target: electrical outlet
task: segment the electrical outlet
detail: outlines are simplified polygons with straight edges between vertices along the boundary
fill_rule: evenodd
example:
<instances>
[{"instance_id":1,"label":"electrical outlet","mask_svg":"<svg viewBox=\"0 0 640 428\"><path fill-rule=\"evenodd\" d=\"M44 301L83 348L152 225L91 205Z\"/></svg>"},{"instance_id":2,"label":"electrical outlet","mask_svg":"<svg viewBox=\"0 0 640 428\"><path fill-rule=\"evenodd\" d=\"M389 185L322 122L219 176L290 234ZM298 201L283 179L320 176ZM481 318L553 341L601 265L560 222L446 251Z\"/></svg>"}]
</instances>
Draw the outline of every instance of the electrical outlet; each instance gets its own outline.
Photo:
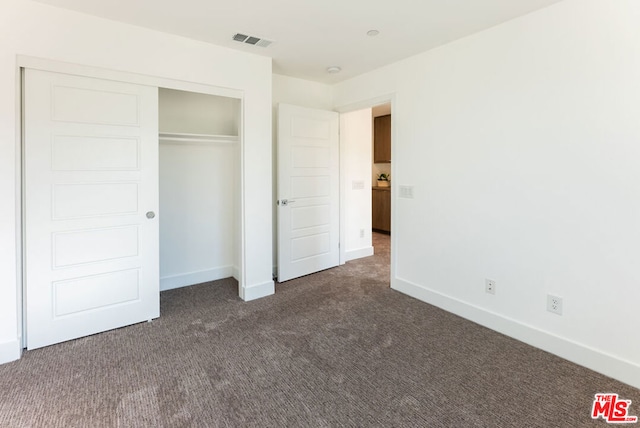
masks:
<instances>
[{"instance_id":1,"label":"electrical outlet","mask_svg":"<svg viewBox=\"0 0 640 428\"><path fill-rule=\"evenodd\" d=\"M550 295L547 295L547 311L554 313L558 315L562 315L563 307L563 303L562 298L557 296L552 295L548 294Z\"/></svg>"},{"instance_id":2,"label":"electrical outlet","mask_svg":"<svg viewBox=\"0 0 640 428\"><path fill-rule=\"evenodd\" d=\"M360 229L360 238L364 238L365 236L365 229Z\"/></svg>"},{"instance_id":3,"label":"electrical outlet","mask_svg":"<svg viewBox=\"0 0 640 428\"><path fill-rule=\"evenodd\" d=\"M496 294L496 282L493 280L489 279L485 279L485 289L486 293L491 294Z\"/></svg>"}]
</instances>

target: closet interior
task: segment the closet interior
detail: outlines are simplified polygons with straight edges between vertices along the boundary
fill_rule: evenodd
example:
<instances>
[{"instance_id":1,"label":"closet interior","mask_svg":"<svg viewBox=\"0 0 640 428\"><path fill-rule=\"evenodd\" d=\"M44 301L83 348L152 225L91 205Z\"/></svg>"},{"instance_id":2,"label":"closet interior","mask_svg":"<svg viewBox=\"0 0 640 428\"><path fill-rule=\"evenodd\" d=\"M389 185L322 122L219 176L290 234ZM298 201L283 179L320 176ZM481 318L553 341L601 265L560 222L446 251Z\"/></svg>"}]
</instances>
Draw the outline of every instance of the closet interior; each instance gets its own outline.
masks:
<instances>
[{"instance_id":1,"label":"closet interior","mask_svg":"<svg viewBox=\"0 0 640 428\"><path fill-rule=\"evenodd\" d=\"M238 268L240 264L240 149L241 99L207 94L159 88L159 127L160 267L160 290L166 290L233 276L238 279Z\"/></svg>"}]
</instances>

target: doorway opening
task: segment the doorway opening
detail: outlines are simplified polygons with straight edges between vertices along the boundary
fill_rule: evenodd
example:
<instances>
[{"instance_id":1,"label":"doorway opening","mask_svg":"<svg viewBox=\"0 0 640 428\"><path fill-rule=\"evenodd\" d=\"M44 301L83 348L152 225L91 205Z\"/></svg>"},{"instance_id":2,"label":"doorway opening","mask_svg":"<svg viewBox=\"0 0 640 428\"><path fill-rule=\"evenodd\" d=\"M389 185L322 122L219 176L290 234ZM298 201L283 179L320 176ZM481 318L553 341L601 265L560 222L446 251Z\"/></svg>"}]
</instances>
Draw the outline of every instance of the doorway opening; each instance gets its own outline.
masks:
<instances>
[{"instance_id":1,"label":"doorway opening","mask_svg":"<svg viewBox=\"0 0 640 428\"><path fill-rule=\"evenodd\" d=\"M238 279L240 231L240 152L239 147L241 99L173 89L159 88L159 162L160 248L160 291L231 277Z\"/></svg>"},{"instance_id":2,"label":"doorway opening","mask_svg":"<svg viewBox=\"0 0 640 428\"><path fill-rule=\"evenodd\" d=\"M373 237L372 242L376 253L384 252L389 255L391 228L391 204L393 192L391 184L392 140L391 102L375 106L371 109L373 125L373 139L372 185L372 229Z\"/></svg>"},{"instance_id":3,"label":"doorway opening","mask_svg":"<svg viewBox=\"0 0 640 428\"><path fill-rule=\"evenodd\" d=\"M341 168L342 182L343 226L342 241L345 249L343 258L345 262L362 257L385 254L384 261L391 266L391 220L392 198L391 173L391 101L369 103L363 108L341 112Z\"/></svg>"}]
</instances>

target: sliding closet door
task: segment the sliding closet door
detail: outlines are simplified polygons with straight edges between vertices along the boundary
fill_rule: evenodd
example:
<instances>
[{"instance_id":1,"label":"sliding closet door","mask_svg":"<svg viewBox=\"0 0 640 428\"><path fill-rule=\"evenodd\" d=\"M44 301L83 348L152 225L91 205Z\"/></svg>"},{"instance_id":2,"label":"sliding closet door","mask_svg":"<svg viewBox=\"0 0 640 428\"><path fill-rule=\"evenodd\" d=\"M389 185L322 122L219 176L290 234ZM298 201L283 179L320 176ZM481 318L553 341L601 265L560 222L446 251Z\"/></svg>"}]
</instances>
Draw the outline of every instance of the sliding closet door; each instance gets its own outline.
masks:
<instances>
[{"instance_id":1,"label":"sliding closet door","mask_svg":"<svg viewBox=\"0 0 640 428\"><path fill-rule=\"evenodd\" d=\"M26 320L27 348L32 349L159 317L158 220L158 136L157 88L91 78L31 70L25 70L25 208Z\"/></svg>"}]
</instances>

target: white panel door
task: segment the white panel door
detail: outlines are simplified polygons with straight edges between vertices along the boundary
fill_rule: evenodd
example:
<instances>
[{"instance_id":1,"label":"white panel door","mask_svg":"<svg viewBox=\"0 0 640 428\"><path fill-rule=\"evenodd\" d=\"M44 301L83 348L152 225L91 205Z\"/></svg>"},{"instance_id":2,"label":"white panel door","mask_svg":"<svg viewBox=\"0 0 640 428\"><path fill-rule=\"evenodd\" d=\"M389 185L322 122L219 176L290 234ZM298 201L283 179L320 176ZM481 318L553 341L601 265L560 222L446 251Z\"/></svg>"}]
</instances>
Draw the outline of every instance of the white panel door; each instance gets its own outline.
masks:
<instances>
[{"instance_id":1,"label":"white panel door","mask_svg":"<svg viewBox=\"0 0 640 428\"><path fill-rule=\"evenodd\" d=\"M158 218L155 214L158 207L158 101L157 88L84 77L25 69L24 124L25 172L25 239L26 325L27 347L32 349L159 317Z\"/></svg>"},{"instance_id":2,"label":"white panel door","mask_svg":"<svg viewBox=\"0 0 640 428\"><path fill-rule=\"evenodd\" d=\"M278 280L281 282L339 265L339 115L335 112L304 108L280 103L278 110Z\"/></svg>"}]
</instances>

